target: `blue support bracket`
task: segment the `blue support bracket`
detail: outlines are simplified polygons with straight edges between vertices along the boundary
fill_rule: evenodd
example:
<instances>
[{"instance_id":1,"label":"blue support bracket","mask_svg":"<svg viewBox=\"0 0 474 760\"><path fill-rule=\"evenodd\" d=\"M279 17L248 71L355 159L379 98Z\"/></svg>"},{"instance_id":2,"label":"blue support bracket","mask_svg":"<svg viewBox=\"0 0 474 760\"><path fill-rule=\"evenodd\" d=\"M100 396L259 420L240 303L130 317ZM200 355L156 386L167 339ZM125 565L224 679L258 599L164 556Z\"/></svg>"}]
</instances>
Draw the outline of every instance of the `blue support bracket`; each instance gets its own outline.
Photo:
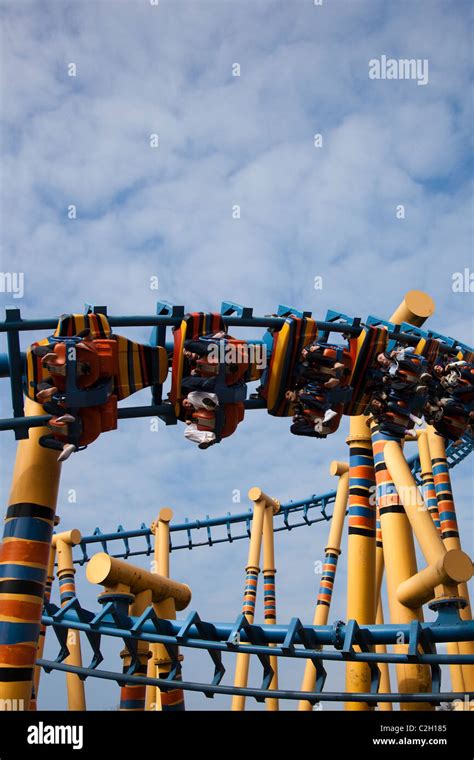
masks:
<instances>
[{"instance_id":1,"label":"blue support bracket","mask_svg":"<svg viewBox=\"0 0 474 760\"><path fill-rule=\"evenodd\" d=\"M208 545L212 547L213 543L211 531L211 527L209 523L209 521L206 526L207 535L208 541ZM206 514L206 520L208 521L210 520L210 516Z\"/></svg>"},{"instance_id":2,"label":"blue support bracket","mask_svg":"<svg viewBox=\"0 0 474 760\"><path fill-rule=\"evenodd\" d=\"M98 601L102 605L102 609L93 618L89 624L92 628L98 628L105 618L110 614L118 628L131 629L131 621L128 615L128 609L129 605L133 600L133 595L122 593L111 593L99 597Z\"/></svg>"},{"instance_id":3,"label":"blue support bracket","mask_svg":"<svg viewBox=\"0 0 474 760\"><path fill-rule=\"evenodd\" d=\"M147 543L147 548L146 555L148 556L152 553L153 549L151 543L150 533L148 531L145 535L146 545ZM143 521L140 526L140 530L149 530L149 526L147 526ZM172 548L171 545L171 537L170 540L170 549Z\"/></svg>"},{"instance_id":4,"label":"blue support bracket","mask_svg":"<svg viewBox=\"0 0 474 760\"><path fill-rule=\"evenodd\" d=\"M186 532L188 541L188 548L190 551L193 547L193 543L191 530L190 528L186 528ZM189 518L185 517L184 521L185 523L189 523Z\"/></svg>"},{"instance_id":5,"label":"blue support bracket","mask_svg":"<svg viewBox=\"0 0 474 760\"><path fill-rule=\"evenodd\" d=\"M84 609L81 605L78 597L72 597L65 605L60 608L61 618L65 616L70 611L75 611L80 622L89 625L94 618L94 613ZM89 628L85 630L85 634L93 652L93 657L87 669L95 669L103 660L103 656L100 649L101 638L101 634ZM88 674L79 674L80 680L86 680ZM55 619L60 619L57 614Z\"/></svg>"},{"instance_id":6,"label":"blue support bracket","mask_svg":"<svg viewBox=\"0 0 474 760\"><path fill-rule=\"evenodd\" d=\"M247 319L251 318L253 315L253 308L240 305L231 301L222 301L221 306L220 313L224 316L228 316L235 315L242 318Z\"/></svg>"},{"instance_id":7,"label":"blue support bracket","mask_svg":"<svg viewBox=\"0 0 474 760\"><path fill-rule=\"evenodd\" d=\"M246 532L248 537L250 538L251 536L251 524L252 514L251 510L248 510L249 514L245 521L246 525Z\"/></svg>"},{"instance_id":8,"label":"blue support bracket","mask_svg":"<svg viewBox=\"0 0 474 760\"><path fill-rule=\"evenodd\" d=\"M242 613L237 619L226 642L227 647L233 651L240 647L240 635L241 631L245 631L248 641L252 644L265 646L266 640L262 630L259 626L250 624L245 616ZM270 663L270 658L268 654L256 653L263 669L263 676L261 690L268 690L274 675L274 671ZM264 702L265 696L255 696L257 702Z\"/></svg>"},{"instance_id":9,"label":"blue support bracket","mask_svg":"<svg viewBox=\"0 0 474 760\"><path fill-rule=\"evenodd\" d=\"M59 653L54 662L59 663L63 662L70 654L67 644L68 629L61 625L55 625L55 622L61 620L65 613L65 608L58 608L55 604L48 603L44 605L45 612L52 617L53 621L52 626L60 647ZM47 669L45 668L46 672L51 672L51 668Z\"/></svg>"},{"instance_id":10,"label":"blue support bracket","mask_svg":"<svg viewBox=\"0 0 474 760\"><path fill-rule=\"evenodd\" d=\"M316 651L322 648L318 643L315 631L311 628L305 628L299 618L292 618L288 626L287 633L284 641L281 647L282 651L289 653L293 652L295 648L295 641L297 636L306 649ZM309 658L315 667L316 675L315 692L322 692L327 676L327 672L324 667L321 658L315 654ZM308 701L313 705L318 701L313 697L308 697Z\"/></svg>"},{"instance_id":11,"label":"blue support bracket","mask_svg":"<svg viewBox=\"0 0 474 760\"><path fill-rule=\"evenodd\" d=\"M82 553L82 557L81 558L78 562L81 566L90 559L89 558L87 551L87 544L83 541L81 540L79 547Z\"/></svg>"},{"instance_id":12,"label":"blue support bracket","mask_svg":"<svg viewBox=\"0 0 474 760\"><path fill-rule=\"evenodd\" d=\"M23 364L20 347L19 334L17 330L9 330L7 334L8 360L9 365L11 396L13 412L14 418L24 418L23 392ZM19 308L6 308L5 322L21 322L21 313ZM15 440L27 439L29 435L28 428L19 427L14 430Z\"/></svg>"},{"instance_id":13,"label":"blue support bracket","mask_svg":"<svg viewBox=\"0 0 474 760\"><path fill-rule=\"evenodd\" d=\"M231 531L231 524L230 520L226 520L226 528L227 536L229 543L233 543L233 537ZM231 513L227 511L227 515L230 519Z\"/></svg>"},{"instance_id":14,"label":"blue support bracket","mask_svg":"<svg viewBox=\"0 0 474 760\"><path fill-rule=\"evenodd\" d=\"M292 314L299 318L309 318L313 315L311 311L303 311L294 307L280 304L277 310L277 317L287 317Z\"/></svg>"},{"instance_id":15,"label":"blue support bracket","mask_svg":"<svg viewBox=\"0 0 474 760\"><path fill-rule=\"evenodd\" d=\"M138 637L144 625L148 620L152 623L158 635L175 638L172 626L169 620L163 619L158 617L152 605L149 605L144 611L136 620L130 629L132 634ZM174 680L175 676L180 675L181 671L181 666L178 657L178 645L167 642L162 643L170 659L171 665L169 675L168 673L165 680Z\"/></svg>"},{"instance_id":16,"label":"blue support bracket","mask_svg":"<svg viewBox=\"0 0 474 760\"><path fill-rule=\"evenodd\" d=\"M121 540L124 542L125 553L122 555L126 560L130 554L130 549L129 544L128 537L124 536ZM120 524L119 524L116 530L117 534L124 533L125 531L122 525Z\"/></svg>"},{"instance_id":17,"label":"blue support bracket","mask_svg":"<svg viewBox=\"0 0 474 760\"><path fill-rule=\"evenodd\" d=\"M361 652L370 652L373 646L371 641L367 632L360 628L355 620L349 620L346 625L343 647L341 648L343 657L350 659L355 654L354 645L359 645ZM371 676L371 680L370 693L377 693L379 688L381 674L376 662L371 661L368 664Z\"/></svg>"},{"instance_id":18,"label":"blue support bracket","mask_svg":"<svg viewBox=\"0 0 474 760\"><path fill-rule=\"evenodd\" d=\"M185 643L187 641L190 628L194 626L203 640L210 641L218 641L219 639L214 625L210 623L202 621L198 613L195 611L189 614L176 636L177 641ZM211 684L213 686L219 685L225 673L225 668L222 662L222 656L220 650L208 649L208 653L213 661L214 667L214 675ZM204 691L206 698L214 698L214 692Z\"/></svg>"},{"instance_id":19,"label":"blue support bracket","mask_svg":"<svg viewBox=\"0 0 474 760\"><path fill-rule=\"evenodd\" d=\"M360 327L361 323L361 318L357 317L352 317L341 312L340 311L328 310L324 321L327 323L332 323L340 325L346 325L349 327ZM320 332L320 339L323 341L328 341L331 330L324 330ZM345 337L344 332L341 336Z\"/></svg>"},{"instance_id":20,"label":"blue support bracket","mask_svg":"<svg viewBox=\"0 0 474 760\"><path fill-rule=\"evenodd\" d=\"M424 654L436 654L436 648L429 636L428 632L424 630L418 620L411 621L409 629L408 658L416 661L420 647ZM432 693L440 693L441 687L441 679L442 675L439 663L430 663L432 687L431 689Z\"/></svg>"},{"instance_id":21,"label":"blue support bracket","mask_svg":"<svg viewBox=\"0 0 474 760\"><path fill-rule=\"evenodd\" d=\"M87 314L93 313L94 314L101 314L107 317L107 306L96 305L86 302L84 305L84 313Z\"/></svg>"},{"instance_id":22,"label":"blue support bracket","mask_svg":"<svg viewBox=\"0 0 474 760\"><path fill-rule=\"evenodd\" d=\"M105 553L109 553L108 550L107 545L107 541L103 540L100 541L102 548ZM102 531L101 531L100 527L96 527L93 532L93 536L98 536L103 535Z\"/></svg>"}]
</instances>

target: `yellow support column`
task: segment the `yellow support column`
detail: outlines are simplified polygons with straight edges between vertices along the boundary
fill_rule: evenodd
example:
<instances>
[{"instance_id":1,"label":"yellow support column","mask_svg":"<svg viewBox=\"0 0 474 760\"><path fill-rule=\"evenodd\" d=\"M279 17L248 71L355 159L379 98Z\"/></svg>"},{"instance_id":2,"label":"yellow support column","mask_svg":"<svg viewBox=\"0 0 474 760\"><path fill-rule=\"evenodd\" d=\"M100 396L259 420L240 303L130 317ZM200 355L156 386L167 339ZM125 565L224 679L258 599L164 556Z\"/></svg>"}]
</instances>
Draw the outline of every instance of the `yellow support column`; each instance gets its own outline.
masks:
<instances>
[{"instance_id":1,"label":"yellow support column","mask_svg":"<svg viewBox=\"0 0 474 760\"><path fill-rule=\"evenodd\" d=\"M248 495L253 504L253 515L248 557L242 612L250 623L254 621L258 579L258 575L260 571L260 559L265 510L267 504L276 506L277 502L266 495L258 487L250 489ZM234 680L234 685L241 688L247 687L250 659L250 655L239 651L236 657L236 668ZM245 697L240 695L234 695L232 699L232 711L241 711L245 710Z\"/></svg>"},{"instance_id":2,"label":"yellow support column","mask_svg":"<svg viewBox=\"0 0 474 760\"><path fill-rule=\"evenodd\" d=\"M347 620L355 619L359 625L374 623L376 614L375 593L375 539L376 517L374 498L375 477L371 441L367 418L363 416L357 416L350 419L350 433L347 441L350 447L349 466L348 566L347 599ZM367 663L355 662L348 662L346 668L346 692L370 692L370 670ZM361 711L374 709L365 702L346 702L345 709L351 711Z\"/></svg>"},{"instance_id":3,"label":"yellow support column","mask_svg":"<svg viewBox=\"0 0 474 760\"><path fill-rule=\"evenodd\" d=\"M264 620L265 624L276 625L276 595L275 576L276 572L274 546L274 534L273 517L279 508L279 502L275 502L275 507L271 505L265 507L263 531L263 573L264 595ZM273 690L278 690L278 658L275 656L270 656L270 662L274 675L270 684L269 688ZM266 709L270 711L277 711L279 707L278 699L271 699L266 699Z\"/></svg>"},{"instance_id":4,"label":"yellow support column","mask_svg":"<svg viewBox=\"0 0 474 760\"><path fill-rule=\"evenodd\" d=\"M391 693L391 689L389 669L388 663L384 662L380 662L378 665L380 672L380 678L379 693ZM376 615L376 625L384 625L384 620L383 607L381 598L379 598ZM393 706L391 702L379 702L378 707L380 711L393 711ZM385 644L375 645L375 651L378 653L387 654L387 647Z\"/></svg>"},{"instance_id":5,"label":"yellow support column","mask_svg":"<svg viewBox=\"0 0 474 760\"><path fill-rule=\"evenodd\" d=\"M440 524L441 536L446 549L461 549L461 544L458 527L449 469L447 462L444 438L438 435L433 427L427 426L429 450L432 462L434 481L440 516ZM460 610L460 616L462 620L472 620L472 611L467 583L460 583L458 589L459 596L466 600L466 606ZM474 691L474 666L463 665L462 670L465 690ZM474 654L474 642L459 642L458 647L461 654Z\"/></svg>"},{"instance_id":6,"label":"yellow support column","mask_svg":"<svg viewBox=\"0 0 474 760\"><path fill-rule=\"evenodd\" d=\"M325 549L325 557L313 622L313 626L327 625L335 579L338 559L341 552L341 540L347 506L349 489L349 464L334 460L330 466L330 474L339 477L334 508L330 526L327 545ZM307 659L301 690L309 692L314 691L316 680L316 670L314 664ZM314 706L307 700L300 700L298 711L311 711Z\"/></svg>"},{"instance_id":7,"label":"yellow support column","mask_svg":"<svg viewBox=\"0 0 474 760\"><path fill-rule=\"evenodd\" d=\"M146 698L146 686L142 684L134 684L132 675L130 682L122 685L120 692L120 711L128 711L141 712L145 710ZM135 595L129 607L129 615L133 617L138 617L152 604L152 594L150 590L144 590ZM141 640L137 642L137 655L139 663L134 675L143 676L147 674L147 664L150 653L148 643ZM126 646L120 653L123 663L123 673L127 672L132 662L132 658Z\"/></svg>"},{"instance_id":8,"label":"yellow support column","mask_svg":"<svg viewBox=\"0 0 474 760\"><path fill-rule=\"evenodd\" d=\"M375 595L377 607L376 614L376 625L384 625L384 618L381 591L384 569L383 545L379 509L377 505L376 516L376 565L375 588ZM379 693L391 693L389 669L388 663L379 661L378 665L380 672L380 678ZM392 703L388 702L381 702L377 704L380 711L393 711ZM376 653L387 654L387 648L385 644L375 645L375 649Z\"/></svg>"},{"instance_id":9,"label":"yellow support column","mask_svg":"<svg viewBox=\"0 0 474 760\"><path fill-rule=\"evenodd\" d=\"M360 624L374 624L376 617L375 582L375 532L376 524L373 494L375 482L368 418L361 416L351 417L348 442L350 450L349 518L348 559L347 619L355 619ZM420 291L413 290L408 292L399 306L391 316L390 321L395 324L406 322L419 327L434 311L434 303L430 296ZM364 692L370 690L370 670L365 663L350 663L346 667L346 692ZM346 703L346 710L366 710L371 709L367 703Z\"/></svg>"},{"instance_id":10,"label":"yellow support column","mask_svg":"<svg viewBox=\"0 0 474 760\"><path fill-rule=\"evenodd\" d=\"M103 585L106 591L98 598L102 601L119 597L129 597L132 605L130 615L141 615L150 604L156 605L172 598L176 610L183 610L188 606L191 599L191 589L186 585L170 579L157 573L152 573L101 552L93 556L87 565L86 576L91 583ZM121 688L121 710L145 710L146 691L144 686L134 684L132 676L130 682ZM138 673L146 676L149 645L144 641L139 641L138 648L140 667ZM130 654L126 648L121 654L124 660L124 670L126 670L131 662Z\"/></svg>"},{"instance_id":11,"label":"yellow support column","mask_svg":"<svg viewBox=\"0 0 474 760\"><path fill-rule=\"evenodd\" d=\"M457 556L450 563L448 567L445 561L446 547L428 513L410 470L399 447L394 441L387 445L387 464L397 485L401 492L401 497L408 517L425 559L429 567L418 575L417 589L419 590L429 576L433 583L438 581L436 566L443 562L443 570L445 577L438 586L433 588L433 597L451 596L456 597L462 589L468 589L463 578L458 587L457 568L466 563L463 559L466 555L459 549L449 549L448 554ZM470 691L474 688L474 682L471 675L472 667L463 667L463 678L466 689ZM471 642L459 642L459 652L473 653L473 648ZM440 509L440 519L442 535L444 515Z\"/></svg>"},{"instance_id":12,"label":"yellow support column","mask_svg":"<svg viewBox=\"0 0 474 760\"><path fill-rule=\"evenodd\" d=\"M408 608L399 601L397 594L399 584L417 573L416 555L411 527L393 480L391 471L388 470L386 462L386 450L390 440L374 424L372 433L377 485L376 498L380 516L390 619L390 623L410 623L415 620L423 622L423 614L421 608ZM412 663L396 665L398 688L399 693L426 692L431 691L431 679L429 667ZM427 703L407 703L401 702L400 710L430 710L434 709ZM398 653L408 653L408 644L402 643L394 646L394 651Z\"/></svg>"},{"instance_id":13,"label":"yellow support column","mask_svg":"<svg viewBox=\"0 0 474 760\"><path fill-rule=\"evenodd\" d=\"M76 594L74 577L76 572L73 561L72 552L72 546L79 544L81 540L80 530L74 529L53 536L52 544L56 551L58 568L57 573L59 585L61 607L65 606ZM72 711L82 711L86 710L84 683L75 673L66 673L68 700L68 709ZM81 645L79 630L68 630L67 645L70 653L65 662L72 665L82 667Z\"/></svg>"},{"instance_id":14,"label":"yellow support column","mask_svg":"<svg viewBox=\"0 0 474 760\"><path fill-rule=\"evenodd\" d=\"M28 439L21 440L18 445L0 555L0 563L3 572L0 584L0 618L4 643L0 643L0 703L4 705L16 705L8 709L28 710L30 706L50 549L59 485L61 466L57 459L57 452L41 447L38 442L39 438L49 432L47 428L30 428ZM43 407L27 398L25 404L25 416L44 415Z\"/></svg>"},{"instance_id":15,"label":"yellow support column","mask_svg":"<svg viewBox=\"0 0 474 760\"><path fill-rule=\"evenodd\" d=\"M170 532L169 525L173 516L172 510L168 508L162 508L157 519L150 528L155 536L154 561L154 571L165 577L169 577L170 567ZM148 686L146 696L147 710L164 711L181 711L185 710L184 692L180 689L175 689L164 692L158 687ZM148 676L153 677L166 677L169 673L171 664L168 653L163 644L151 644L151 656L148 662ZM154 604L155 612L159 617L169 619L176 619L176 608L172 598ZM178 655L181 662L183 655Z\"/></svg>"}]
</instances>

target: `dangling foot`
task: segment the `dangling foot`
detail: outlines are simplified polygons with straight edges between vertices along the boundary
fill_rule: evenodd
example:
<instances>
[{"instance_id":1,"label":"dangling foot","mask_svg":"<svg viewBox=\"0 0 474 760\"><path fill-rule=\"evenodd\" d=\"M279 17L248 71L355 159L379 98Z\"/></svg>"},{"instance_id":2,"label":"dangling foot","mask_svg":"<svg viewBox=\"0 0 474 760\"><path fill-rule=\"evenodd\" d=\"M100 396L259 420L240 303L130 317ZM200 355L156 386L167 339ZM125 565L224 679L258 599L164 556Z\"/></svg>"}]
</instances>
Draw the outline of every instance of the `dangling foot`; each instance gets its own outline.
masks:
<instances>
[{"instance_id":1,"label":"dangling foot","mask_svg":"<svg viewBox=\"0 0 474 760\"><path fill-rule=\"evenodd\" d=\"M73 444L65 444L63 447L62 451L58 457L57 461L60 462L66 461L71 455L73 453L77 451L77 447Z\"/></svg>"},{"instance_id":2,"label":"dangling foot","mask_svg":"<svg viewBox=\"0 0 474 760\"><path fill-rule=\"evenodd\" d=\"M60 427L64 426L68 424L76 422L76 418L70 414L66 413L66 414L54 418L49 421L49 425Z\"/></svg>"},{"instance_id":3,"label":"dangling foot","mask_svg":"<svg viewBox=\"0 0 474 760\"><path fill-rule=\"evenodd\" d=\"M323 424L328 422L332 419L337 416L337 412L331 409L328 409L325 413L323 420Z\"/></svg>"},{"instance_id":4,"label":"dangling foot","mask_svg":"<svg viewBox=\"0 0 474 760\"><path fill-rule=\"evenodd\" d=\"M49 401L54 395L58 393L58 387L53 386L40 390L36 395L37 401L42 404Z\"/></svg>"}]
</instances>

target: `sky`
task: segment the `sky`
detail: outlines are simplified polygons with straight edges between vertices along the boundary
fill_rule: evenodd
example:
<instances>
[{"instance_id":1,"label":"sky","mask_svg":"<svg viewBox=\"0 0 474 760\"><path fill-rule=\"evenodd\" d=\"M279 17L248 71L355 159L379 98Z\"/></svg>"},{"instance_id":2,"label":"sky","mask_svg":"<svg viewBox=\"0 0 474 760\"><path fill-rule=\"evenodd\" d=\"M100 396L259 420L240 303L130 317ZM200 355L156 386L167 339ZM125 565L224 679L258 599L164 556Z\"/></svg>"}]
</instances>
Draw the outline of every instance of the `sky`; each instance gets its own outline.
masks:
<instances>
[{"instance_id":1,"label":"sky","mask_svg":"<svg viewBox=\"0 0 474 760\"><path fill-rule=\"evenodd\" d=\"M0 292L2 304L19 307L26 319L82 310L84 303L106 304L111 315L153 314L159 298L192 310L218 310L223 299L253 307L256 316L274 312L279 302L310 311L321 320L329 308L366 319L369 314L387 318L410 288L423 289L433 297L437 310L429 322L435 330L473 345L472 292L453 289L453 275L472 271L472 89L472 4L468 2L353 0L234 1L180 0L87 0L83 2L0 1L2 149L1 201L1 271L24 274L23 296ZM328 465L333 458L346 459L347 418L336 435L321 441L290 436L288 421L249 411L233 438L204 452L185 442L181 425L151 431L149 418L120 421L118 432L106 434L63 466L58 510L62 529L76 527L89 535L98 524L104 531L150 523L162 506L172 506L177 520L247 510L247 490L256 484L283 502L334 488ZM239 613L248 543L239 542L172 554L172 577L192 585L194 609L205 619L234 620ZM328 527L319 525L276 535L278 620L311 619L319 581L313 565L323 554ZM383 58L427 61L428 79L369 79L369 61ZM468 462L457 467L454 479L463 546L473 552L473 524L467 505L472 483ZM65 706L64 676L43 674L39 705L57 710ZM117 709L118 687L88 680L87 703L93 709ZM15 452L13 434L2 433L1 493L6 504ZM346 619L345 539L330 619ZM195 680L211 677L206 655L186 654L185 673ZM189 708L226 710L230 700L189 695ZM92 609L98 592L78 570L79 597ZM298 689L302 671L289 662L280 682ZM10 416L9 381L2 380L1 415ZM118 647L108 644L106 665L119 669ZM343 688L343 670L329 669L332 687ZM150 330L121 330L126 336L147 342ZM148 403L148 390L125 403ZM22 335L23 347L43 334ZM46 654L57 654L50 635ZM241 492L241 504L232 501L235 488ZM67 501L74 488L76 503Z\"/></svg>"}]
</instances>

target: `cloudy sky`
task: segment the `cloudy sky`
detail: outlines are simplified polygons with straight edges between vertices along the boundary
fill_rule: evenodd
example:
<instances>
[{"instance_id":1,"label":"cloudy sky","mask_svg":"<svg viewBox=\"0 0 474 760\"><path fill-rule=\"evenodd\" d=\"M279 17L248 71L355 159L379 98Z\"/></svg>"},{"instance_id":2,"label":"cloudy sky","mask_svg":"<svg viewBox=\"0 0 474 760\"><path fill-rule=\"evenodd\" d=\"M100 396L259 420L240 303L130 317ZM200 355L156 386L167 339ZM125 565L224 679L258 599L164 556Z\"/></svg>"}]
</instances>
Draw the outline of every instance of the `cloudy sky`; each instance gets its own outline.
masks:
<instances>
[{"instance_id":1,"label":"cloudy sky","mask_svg":"<svg viewBox=\"0 0 474 760\"><path fill-rule=\"evenodd\" d=\"M472 266L470 151L472 61L470 43L472 3L423 0L387 4L381 0L267 1L145 0L88 0L84 2L5 0L0 5L2 24L1 88L3 168L1 187L2 272L24 272L24 297L0 294L6 305L20 306L25 317L52 316L81 309L85 301L108 305L110 314L152 314L158 298L196 310L217 310L226 298L253 307L256 314L272 313L280 302L311 310L320 319L330 307L363 318L371 314L387 317L411 287L428 291L437 302L432 328L472 344L472 293L453 291L453 274ZM257 484L284 501L334 487L327 470L331 458L346 458L347 420L329 441L290 437L288 422L250 411L233 439L203 453L184 440L181 426L151 432L149 419L121 421L118 433L108 434L64 465L59 510L64 528L78 527L85 533L150 522L162 506L172 506L178 519L244 510L248 488ZM208 619L233 620L239 611L248 544L244 542L174 554L171 574L193 586L192 608ZM310 621L319 578L312 572L325 547L326 527L316 526L277 536L278 614L282 623L294 616ZM428 83L421 85L414 79L369 79L369 60L382 58L427 60ZM468 517L469 469L465 463L457 469L455 489L465 548L472 551L472 520ZM118 700L117 685L88 681L89 707L114 709ZM60 709L66 699L62 676L43 675L41 704ZM2 434L2 497L6 503L15 448L12 434ZM345 552L330 619L345 618ZM205 679L212 672L203 655L186 657L186 676ZM189 696L189 706L223 710L230 700ZM81 570L77 575L81 598L93 606L98 589L89 588ZM302 674L287 666L282 683L298 688ZM9 414L8 384L2 381L2 416ZM331 668L332 688L342 688L343 670ZM118 668L117 647L109 647L108 666ZM147 341L149 331L123 330L124 334ZM231 501L234 488L242 491L241 505ZM134 396L132 403L147 403L149 393ZM69 489L76 489L76 504L67 503ZM322 277L322 289L314 290L316 277ZM158 276L159 292L149 286Z\"/></svg>"}]
</instances>

